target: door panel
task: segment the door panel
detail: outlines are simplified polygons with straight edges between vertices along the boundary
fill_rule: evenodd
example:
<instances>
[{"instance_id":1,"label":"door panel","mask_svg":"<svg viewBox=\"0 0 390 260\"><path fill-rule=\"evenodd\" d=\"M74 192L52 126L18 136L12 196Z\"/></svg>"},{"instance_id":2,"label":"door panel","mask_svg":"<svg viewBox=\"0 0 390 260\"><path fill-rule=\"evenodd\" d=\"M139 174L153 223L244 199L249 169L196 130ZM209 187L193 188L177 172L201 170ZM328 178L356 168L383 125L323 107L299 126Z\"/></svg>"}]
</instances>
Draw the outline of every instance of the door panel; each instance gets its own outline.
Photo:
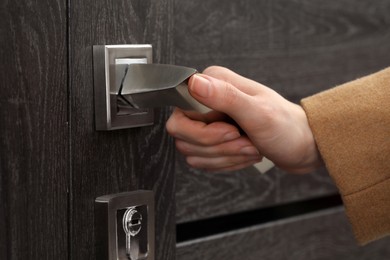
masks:
<instances>
[{"instance_id":1,"label":"door panel","mask_svg":"<svg viewBox=\"0 0 390 260\"><path fill-rule=\"evenodd\" d=\"M0 72L1 85L0 92L0 259L68 259L68 194L69 186L68 175L69 171L68 164L69 153L68 149L67 94L66 1L1 1L0 44L1 67Z\"/></svg>"},{"instance_id":2,"label":"door panel","mask_svg":"<svg viewBox=\"0 0 390 260\"><path fill-rule=\"evenodd\" d=\"M339 84L376 71L389 66L390 40L390 1L384 0L357 2L353 0L333 1L250 0L221 2L217 0L204 1L176 0L175 13L175 63L192 67L202 70L211 65L225 66L245 76L268 85L291 101L298 102L302 98ZM257 174L250 168L232 173L222 174L212 174L188 168L182 156L177 156L176 170L177 176L177 219L179 223L242 211L333 194L337 191L324 168L311 175L294 176L274 168L264 176Z\"/></svg>"},{"instance_id":3,"label":"door panel","mask_svg":"<svg viewBox=\"0 0 390 260\"><path fill-rule=\"evenodd\" d=\"M177 202L176 217L178 223L182 223L235 213L245 211L283 204L336 194L337 190L324 168L309 175L300 175L292 176L275 167L265 174L262 174L253 167L250 167L239 171L224 173L212 174L199 170L192 169L186 165L185 160L182 155L176 155L176 165L177 187L176 196Z\"/></svg>"},{"instance_id":4,"label":"door panel","mask_svg":"<svg viewBox=\"0 0 390 260\"><path fill-rule=\"evenodd\" d=\"M155 124L149 127L101 132L95 131L94 120L92 54L92 46L106 44L125 44L148 43L153 45L154 62L169 63L171 58L170 32L172 28L172 5L170 1L133 0L107 1L88 1L76 1L71 3L70 45L71 49L71 151L72 155L71 234L72 240L71 251L72 259L95 259L94 246L94 199L102 195L141 189L153 190L155 194L156 211L156 259L173 259L175 250L175 206L174 149L172 141L165 132L165 122L170 111L166 108L155 111Z\"/></svg>"}]
</instances>

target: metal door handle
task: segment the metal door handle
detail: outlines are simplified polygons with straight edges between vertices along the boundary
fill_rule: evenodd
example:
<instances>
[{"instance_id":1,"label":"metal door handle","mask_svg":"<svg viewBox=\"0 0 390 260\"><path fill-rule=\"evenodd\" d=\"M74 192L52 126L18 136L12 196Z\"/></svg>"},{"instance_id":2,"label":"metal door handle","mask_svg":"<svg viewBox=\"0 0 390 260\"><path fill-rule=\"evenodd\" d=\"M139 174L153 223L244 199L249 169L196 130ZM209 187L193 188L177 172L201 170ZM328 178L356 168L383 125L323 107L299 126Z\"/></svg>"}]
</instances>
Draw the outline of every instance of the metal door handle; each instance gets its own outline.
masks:
<instances>
[{"instance_id":1,"label":"metal door handle","mask_svg":"<svg viewBox=\"0 0 390 260\"><path fill-rule=\"evenodd\" d=\"M206 112L210 110L191 97L188 91L187 87L188 78L196 72L195 69L179 66L156 64L152 64L152 45L102 45L94 46L94 76L95 114L96 130L111 130L143 126L152 125L154 120L153 111L153 107L174 105L184 109L195 110L202 112Z\"/></svg>"},{"instance_id":2,"label":"metal door handle","mask_svg":"<svg viewBox=\"0 0 390 260\"><path fill-rule=\"evenodd\" d=\"M210 111L210 109L195 100L188 92L188 79L197 72L195 69L181 66L162 64L129 64L126 69L118 95L127 102L129 106L136 108L143 108L169 106L175 106L187 110L193 110L204 113Z\"/></svg>"}]
</instances>

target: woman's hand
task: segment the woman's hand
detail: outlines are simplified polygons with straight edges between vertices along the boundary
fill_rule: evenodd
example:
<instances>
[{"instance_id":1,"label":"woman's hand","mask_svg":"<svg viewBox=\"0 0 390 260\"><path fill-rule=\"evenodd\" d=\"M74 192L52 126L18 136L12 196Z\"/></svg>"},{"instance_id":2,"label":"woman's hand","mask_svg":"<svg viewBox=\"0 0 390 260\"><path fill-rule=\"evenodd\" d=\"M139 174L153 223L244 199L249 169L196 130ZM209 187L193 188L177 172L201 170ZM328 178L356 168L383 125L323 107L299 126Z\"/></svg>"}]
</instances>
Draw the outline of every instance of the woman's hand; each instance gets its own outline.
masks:
<instances>
[{"instance_id":1,"label":"woman's hand","mask_svg":"<svg viewBox=\"0 0 390 260\"><path fill-rule=\"evenodd\" d=\"M288 101L271 89L261 84L243 77L225 68L213 66L207 69L201 74L193 75L189 82L189 92L197 100L213 110L207 114L200 114L193 111L183 111L177 108L169 119L166 126L169 133L176 138L176 148L186 155L188 164L197 168L201 168L211 171L229 171L243 168L260 161L264 155L279 167L290 172L301 173L309 172L322 164L305 112L300 106ZM243 135L241 129L246 133Z\"/></svg>"}]
</instances>

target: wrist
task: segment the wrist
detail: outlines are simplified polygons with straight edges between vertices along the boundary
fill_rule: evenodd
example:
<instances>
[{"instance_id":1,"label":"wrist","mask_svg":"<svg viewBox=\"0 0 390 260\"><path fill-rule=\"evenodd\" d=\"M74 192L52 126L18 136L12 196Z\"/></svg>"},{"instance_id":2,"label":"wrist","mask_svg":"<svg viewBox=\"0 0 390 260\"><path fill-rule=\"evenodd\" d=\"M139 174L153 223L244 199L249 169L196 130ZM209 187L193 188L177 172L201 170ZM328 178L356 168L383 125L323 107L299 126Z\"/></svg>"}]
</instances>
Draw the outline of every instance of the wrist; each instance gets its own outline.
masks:
<instances>
[{"instance_id":1,"label":"wrist","mask_svg":"<svg viewBox=\"0 0 390 260\"><path fill-rule=\"evenodd\" d=\"M302 143L303 147L302 151L302 159L298 166L294 171L296 173L308 173L314 171L320 167L324 164L316 143L315 138L309 124L307 116L305 112L301 106L296 105L298 109L299 113L299 117L302 134Z\"/></svg>"}]
</instances>

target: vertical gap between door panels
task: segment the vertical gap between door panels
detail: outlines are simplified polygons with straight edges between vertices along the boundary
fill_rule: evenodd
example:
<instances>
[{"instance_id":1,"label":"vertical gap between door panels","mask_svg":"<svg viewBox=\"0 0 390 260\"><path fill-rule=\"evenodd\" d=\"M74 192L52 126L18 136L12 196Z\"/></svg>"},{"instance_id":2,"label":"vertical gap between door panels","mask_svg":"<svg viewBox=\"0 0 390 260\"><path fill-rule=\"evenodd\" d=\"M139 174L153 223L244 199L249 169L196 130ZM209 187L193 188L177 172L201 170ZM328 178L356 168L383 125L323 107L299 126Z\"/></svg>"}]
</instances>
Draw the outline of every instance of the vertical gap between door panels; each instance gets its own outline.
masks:
<instances>
[{"instance_id":1,"label":"vertical gap between door panels","mask_svg":"<svg viewBox=\"0 0 390 260\"><path fill-rule=\"evenodd\" d=\"M72 260L72 228L73 190L73 180L72 157L72 143L71 120L72 111L71 100L71 92L72 94L71 85L71 24L71 0L67 0L66 5L66 30L67 66L67 116L68 138L68 184L67 197L68 195L67 206L68 211L67 214L67 237L67 242L68 260Z\"/></svg>"}]
</instances>

